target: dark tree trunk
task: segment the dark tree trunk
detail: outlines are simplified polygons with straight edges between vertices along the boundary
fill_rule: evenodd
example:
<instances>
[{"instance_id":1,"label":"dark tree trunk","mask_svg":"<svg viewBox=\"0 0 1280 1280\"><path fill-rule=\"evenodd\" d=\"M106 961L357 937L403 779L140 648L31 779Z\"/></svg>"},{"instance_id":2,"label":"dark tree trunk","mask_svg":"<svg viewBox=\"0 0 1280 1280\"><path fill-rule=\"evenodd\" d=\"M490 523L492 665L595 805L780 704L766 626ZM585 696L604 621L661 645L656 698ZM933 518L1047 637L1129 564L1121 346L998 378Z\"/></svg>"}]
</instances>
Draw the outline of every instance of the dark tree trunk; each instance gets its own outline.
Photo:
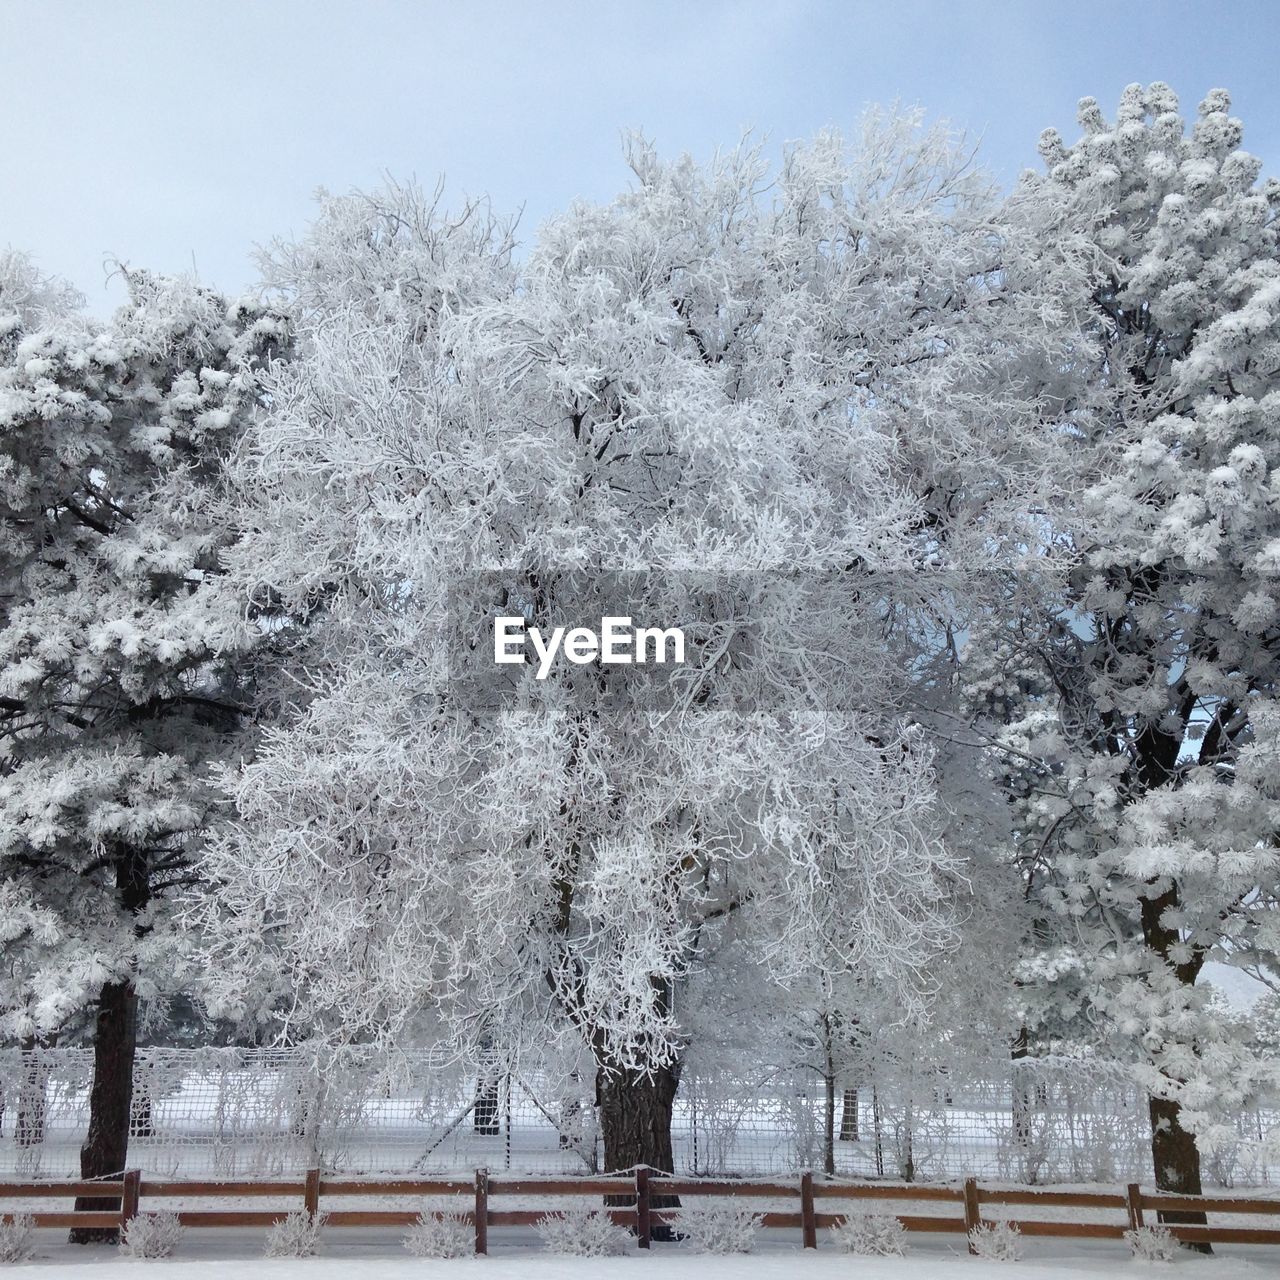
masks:
<instances>
[{"instance_id":1,"label":"dark tree trunk","mask_svg":"<svg viewBox=\"0 0 1280 1280\"><path fill-rule=\"evenodd\" d=\"M1159 1190L1180 1195L1202 1195L1200 1156L1194 1136L1182 1128L1180 1121L1181 1106L1176 1100L1149 1098L1149 1111L1152 1133L1152 1153L1156 1185ZM1144 937L1148 946L1173 969L1180 981L1188 986L1193 986L1203 963L1203 952L1195 951L1177 962L1173 958L1180 939L1176 931L1165 924L1165 914L1180 905L1177 887L1171 886L1158 896L1140 900ZM1158 1214L1160 1223L1205 1226L1208 1220L1202 1211L1166 1211ZM1211 1244L1200 1243L1183 1246L1194 1251L1212 1254Z\"/></svg>"},{"instance_id":2,"label":"dark tree trunk","mask_svg":"<svg viewBox=\"0 0 1280 1280\"><path fill-rule=\"evenodd\" d=\"M834 1176L835 1172L834 1146L835 1134L836 1089L834 1077L828 1074L825 1078L823 1149L823 1162L824 1172L829 1176Z\"/></svg>"},{"instance_id":3,"label":"dark tree trunk","mask_svg":"<svg viewBox=\"0 0 1280 1280\"><path fill-rule=\"evenodd\" d=\"M1171 1194L1199 1196L1203 1193L1199 1154L1194 1136L1183 1129L1180 1123L1180 1105L1175 1101L1151 1098L1148 1103L1152 1132L1152 1151L1157 1189ZM1191 1211L1161 1211L1158 1216L1160 1223L1174 1225L1207 1225L1206 1213ZM1203 1253L1212 1253L1211 1245L1206 1244L1189 1244L1184 1247Z\"/></svg>"},{"instance_id":4,"label":"dark tree trunk","mask_svg":"<svg viewBox=\"0 0 1280 1280\"><path fill-rule=\"evenodd\" d=\"M118 1176L125 1170L133 1089L133 1067L136 1043L136 998L131 980L105 984L99 998L94 1040L94 1069L89 1101L90 1113L88 1134L81 1150L81 1175L85 1180ZM115 1228L80 1228L71 1229L71 1243L117 1243L119 1234ZM76 1210L113 1212L119 1209L118 1197L81 1197L76 1200Z\"/></svg>"},{"instance_id":5,"label":"dark tree trunk","mask_svg":"<svg viewBox=\"0 0 1280 1280\"><path fill-rule=\"evenodd\" d=\"M877 1086L872 1085L872 1112L874 1135L875 1164L877 1177L884 1177L882 1115L879 1102Z\"/></svg>"},{"instance_id":6,"label":"dark tree trunk","mask_svg":"<svg viewBox=\"0 0 1280 1280\"><path fill-rule=\"evenodd\" d=\"M838 1021L825 1012L820 1016L821 1042L824 1056L823 1061L824 1104L823 1119L823 1170L829 1176L835 1176L835 1156L836 1070L834 1057L835 1028Z\"/></svg>"},{"instance_id":7,"label":"dark tree trunk","mask_svg":"<svg viewBox=\"0 0 1280 1280\"><path fill-rule=\"evenodd\" d=\"M105 983L100 993L94 1033L94 1068L90 1092L88 1134L81 1150L81 1178L88 1179L119 1177L126 1167L133 1094L133 1070L137 1039L137 998L132 977ZM114 861L117 894L121 907L136 920L150 901L149 861L145 849L118 847ZM117 1243L119 1234L116 1228L73 1228L70 1234L71 1243ZM118 1198L78 1197L75 1208L88 1211L111 1211L119 1209ZM135 933L140 936L146 930L135 925Z\"/></svg>"},{"instance_id":8,"label":"dark tree trunk","mask_svg":"<svg viewBox=\"0 0 1280 1280\"><path fill-rule=\"evenodd\" d=\"M670 1066L654 1067L648 1074L625 1068L598 1068L596 1086L604 1153L604 1173L619 1172L641 1165L669 1173L674 1172L672 1129L673 1108L678 1082L677 1070ZM650 1201L654 1210L671 1210L679 1207L679 1197L654 1195ZM653 1239L670 1240L677 1237L668 1224L654 1223ZM621 1208L631 1203L631 1198L621 1197L616 1202ZM606 1197L606 1204L612 1204L615 1198Z\"/></svg>"},{"instance_id":9,"label":"dark tree trunk","mask_svg":"<svg viewBox=\"0 0 1280 1280\"><path fill-rule=\"evenodd\" d=\"M677 1085L676 1073L672 1067L655 1067L648 1074L628 1069L600 1069L596 1077L604 1152L604 1172L622 1171L640 1165L673 1173L674 1162L671 1132L673 1108Z\"/></svg>"}]
</instances>

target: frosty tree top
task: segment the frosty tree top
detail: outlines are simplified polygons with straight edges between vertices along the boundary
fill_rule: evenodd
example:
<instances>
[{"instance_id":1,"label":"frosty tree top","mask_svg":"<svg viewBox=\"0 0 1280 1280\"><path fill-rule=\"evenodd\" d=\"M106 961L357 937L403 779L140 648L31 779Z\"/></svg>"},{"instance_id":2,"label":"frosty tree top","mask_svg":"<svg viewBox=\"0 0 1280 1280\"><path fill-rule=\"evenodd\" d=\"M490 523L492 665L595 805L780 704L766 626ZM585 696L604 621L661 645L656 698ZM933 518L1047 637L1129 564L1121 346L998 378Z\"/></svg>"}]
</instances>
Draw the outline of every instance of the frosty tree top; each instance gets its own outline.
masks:
<instances>
[{"instance_id":1,"label":"frosty tree top","mask_svg":"<svg viewBox=\"0 0 1280 1280\"><path fill-rule=\"evenodd\" d=\"M661 1140L687 1034L676 992L728 936L748 944L767 983L872 967L905 1008L920 1009L929 961L952 937L941 879L956 863L940 840L929 744L903 719L904 616L934 608L937 591L916 570L1025 557L1047 468L1023 437L1065 413L1062 328L1045 322L1078 275L1081 250L1069 235L1046 250L1026 217L1005 220L962 145L913 117L873 116L851 149L833 135L791 153L769 200L759 155L745 148L708 169L660 163L644 143L632 148L638 187L610 208L582 207L548 225L518 276L506 236L476 209L450 220L411 188L328 202L307 242L278 249L270 271L300 315L301 359L278 369L235 474L254 531L229 553L246 592L269 593L308 634L310 683L299 709L234 781L242 822L214 844L221 984L229 1008L245 1009L284 972L299 1016L340 1036L402 1035L413 1018L434 1020L465 1040L517 1040L529 1024L573 1028L593 1057L604 1089L648 1090L665 1121L642 1121L618 1097L608 1160L670 1162ZM448 697L445 600L463 573L509 572L534 624L554 615L569 574L601 565L725 574L785 569L749 601L751 616L722 615L695 637L675 709L619 714L608 682L526 682L494 723ZM823 581L832 571L863 579L850 612ZM837 629L857 663L824 660Z\"/></svg>"}]
</instances>

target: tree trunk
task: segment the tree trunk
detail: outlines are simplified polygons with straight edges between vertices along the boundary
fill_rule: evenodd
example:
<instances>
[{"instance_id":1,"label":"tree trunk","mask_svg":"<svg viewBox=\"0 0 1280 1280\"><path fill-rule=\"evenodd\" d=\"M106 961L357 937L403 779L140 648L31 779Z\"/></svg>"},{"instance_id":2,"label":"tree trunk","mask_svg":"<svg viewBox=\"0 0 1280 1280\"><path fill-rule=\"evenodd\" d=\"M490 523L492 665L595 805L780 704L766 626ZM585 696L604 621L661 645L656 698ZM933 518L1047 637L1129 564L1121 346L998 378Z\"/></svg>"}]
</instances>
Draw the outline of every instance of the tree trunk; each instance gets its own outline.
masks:
<instances>
[{"instance_id":1,"label":"tree trunk","mask_svg":"<svg viewBox=\"0 0 1280 1280\"><path fill-rule=\"evenodd\" d=\"M677 1070L671 1066L659 1066L646 1073L624 1068L597 1068L596 1086L604 1153L604 1173L628 1170L639 1164L668 1173L675 1172L671 1131L674 1101L678 1083ZM650 1205L658 1211L679 1208L679 1197L654 1195ZM652 1233L654 1240L670 1240L677 1238L671 1227L655 1222ZM605 1203L625 1207L632 1202L631 1197L605 1197Z\"/></svg>"},{"instance_id":2,"label":"tree trunk","mask_svg":"<svg viewBox=\"0 0 1280 1280\"><path fill-rule=\"evenodd\" d=\"M825 1093L824 1108L823 1154L824 1172L829 1176L835 1176L834 1144L835 1136L835 1103L836 1091L834 1078L829 1074L824 1079Z\"/></svg>"},{"instance_id":3,"label":"tree trunk","mask_svg":"<svg viewBox=\"0 0 1280 1280\"><path fill-rule=\"evenodd\" d=\"M88 1134L81 1150L81 1177L87 1179L119 1177L125 1171L133 1100L133 1071L137 1040L137 997L132 977L106 983L100 992L94 1034L94 1069L90 1092ZM116 892L121 908L135 920L134 937L142 937L148 928L136 923L151 899L149 858L146 849L123 845L116 848L114 860ZM116 1228L73 1228L70 1234L71 1243L117 1242L119 1234ZM88 1211L111 1211L119 1208L118 1198L78 1197L75 1208Z\"/></svg>"},{"instance_id":4,"label":"tree trunk","mask_svg":"<svg viewBox=\"0 0 1280 1280\"><path fill-rule=\"evenodd\" d=\"M105 983L99 998L94 1040L94 1066L90 1097L90 1118L87 1138L81 1149L81 1177L87 1179L118 1177L125 1170L133 1089L133 1067L136 1044L136 998L131 980ZM118 1242L117 1228L73 1228L69 1236L72 1243ZM81 1197L76 1200L76 1210L107 1212L119 1210L118 1197Z\"/></svg>"},{"instance_id":5,"label":"tree trunk","mask_svg":"<svg viewBox=\"0 0 1280 1280\"><path fill-rule=\"evenodd\" d=\"M1149 1097L1149 1112L1152 1131L1152 1154L1157 1189L1180 1195L1202 1195L1202 1183L1199 1152L1194 1136L1182 1128L1180 1121L1180 1104L1174 1100ZM1171 885L1156 897L1144 897L1140 904L1144 938L1147 944L1187 987L1194 986L1204 960L1203 950L1195 949L1185 958L1174 960L1181 939L1176 931L1165 923L1166 913L1176 910L1181 903L1177 885ZM1191 1211L1159 1212L1159 1221L1164 1224L1207 1225L1206 1213ZM1194 1251L1212 1254L1211 1244L1200 1243L1183 1246Z\"/></svg>"},{"instance_id":6,"label":"tree trunk","mask_svg":"<svg viewBox=\"0 0 1280 1280\"><path fill-rule=\"evenodd\" d=\"M875 1161L877 1177L884 1177L882 1116L878 1096L878 1086L872 1085L872 1112L873 1120Z\"/></svg>"},{"instance_id":7,"label":"tree trunk","mask_svg":"<svg viewBox=\"0 0 1280 1280\"><path fill-rule=\"evenodd\" d=\"M1199 1196L1203 1193L1199 1155L1194 1136L1183 1129L1180 1123L1180 1106L1176 1101L1152 1098L1148 1100L1152 1132L1152 1151L1157 1189L1171 1194ZM1205 1225L1207 1220L1205 1212L1187 1211L1161 1211L1157 1217L1162 1224ZM1187 1248L1204 1253L1212 1253L1212 1247L1207 1244L1187 1244Z\"/></svg>"},{"instance_id":8,"label":"tree trunk","mask_svg":"<svg viewBox=\"0 0 1280 1280\"><path fill-rule=\"evenodd\" d=\"M653 1067L648 1074L624 1068L599 1068L597 1075L597 1088L606 1172L626 1170L641 1164L666 1172L675 1171L671 1133L673 1108L677 1084L675 1069L668 1067Z\"/></svg>"},{"instance_id":9,"label":"tree trunk","mask_svg":"<svg viewBox=\"0 0 1280 1280\"><path fill-rule=\"evenodd\" d=\"M904 1109L903 1135L899 1153L899 1169L902 1180L906 1182L913 1182L915 1177L914 1150L914 1107L913 1103L907 1103Z\"/></svg>"},{"instance_id":10,"label":"tree trunk","mask_svg":"<svg viewBox=\"0 0 1280 1280\"><path fill-rule=\"evenodd\" d=\"M836 1071L834 1055L836 1025L839 1021L824 1011L819 1017L820 1039L823 1052L823 1065L822 1076L824 1087L824 1099L822 1141L823 1171L829 1176L835 1176L835 1145Z\"/></svg>"},{"instance_id":11,"label":"tree trunk","mask_svg":"<svg viewBox=\"0 0 1280 1280\"><path fill-rule=\"evenodd\" d=\"M1022 1180L1030 1185L1038 1182L1039 1166L1033 1147L1033 1098L1032 1089L1020 1064L1026 1061L1029 1055L1029 1036L1027 1028L1023 1025L1014 1039L1011 1050L1011 1115L1014 1150L1020 1163Z\"/></svg>"}]
</instances>

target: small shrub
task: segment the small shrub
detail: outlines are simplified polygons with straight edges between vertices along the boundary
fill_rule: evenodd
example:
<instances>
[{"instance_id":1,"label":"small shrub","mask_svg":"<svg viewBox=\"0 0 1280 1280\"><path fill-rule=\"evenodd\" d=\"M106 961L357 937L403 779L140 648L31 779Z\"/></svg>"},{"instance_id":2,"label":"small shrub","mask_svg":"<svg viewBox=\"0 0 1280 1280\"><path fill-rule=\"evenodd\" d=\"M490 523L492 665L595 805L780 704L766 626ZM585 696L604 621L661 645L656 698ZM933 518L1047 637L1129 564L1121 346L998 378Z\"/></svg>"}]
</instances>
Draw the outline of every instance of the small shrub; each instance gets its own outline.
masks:
<instances>
[{"instance_id":1,"label":"small shrub","mask_svg":"<svg viewBox=\"0 0 1280 1280\"><path fill-rule=\"evenodd\" d=\"M600 1211L581 1208L572 1208L560 1213L547 1214L534 1226L545 1246L550 1252L580 1256L610 1256L628 1253L631 1243L630 1234Z\"/></svg>"},{"instance_id":2,"label":"small shrub","mask_svg":"<svg viewBox=\"0 0 1280 1280\"><path fill-rule=\"evenodd\" d=\"M905 1230L897 1218L890 1214L861 1212L848 1214L844 1223L831 1228L832 1236L837 1248L848 1253L864 1255L891 1256L902 1256L905 1250Z\"/></svg>"},{"instance_id":3,"label":"small shrub","mask_svg":"<svg viewBox=\"0 0 1280 1280\"><path fill-rule=\"evenodd\" d=\"M1124 1238L1130 1248L1134 1258L1149 1262L1172 1263L1178 1258L1179 1245L1166 1227L1162 1226L1138 1228L1124 1232Z\"/></svg>"},{"instance_id":4,"label":"small shrub","mask_svg":"<svg viewBox=\"0 0 1280 1280\"><path fill-rule=\"evenodd\" d=\"M722 1200L714 1200L682 1209L677 1216L677 1229L687 1239L696 1252L710 1254L737 1254L750 1252L753 1246L755 1234L763 1219L750 1208L731 1196Z\"/></svg>"},{"instance_id":5,"label":"small shrub","mask_svg":"<svg viewBox=\"0 0 1280 1280\"><path fill-rule=\"evenodd\" d=\"M12 1221L0 1223L0 1263L22 1263L28 1261L34 1254L36 1228L33 1217L29 1214L21 1213L13 1216Z\"/></svg>"},{"instance_id":6,"label":"small shrub","mask_svg":"<svg viewBox=\"0 0 1280 1280\"><path fill-rule=\"evenodd\" d=\"M313 1256L319 1251L321 1232L327 1215L320 1213L313 1219L303 1211L292 1211L284 1219L273 1226L268 1233L263 1254L268 1257L292 1257L297 1258Z\"/></svg>"},{"instance_id":7,"label":"small shrub","mask_svg":"<svg viewBox=\"0 0 1280 1280\"><path fill-rule=\"evenodd\" d=\"M121 1254L137 1259L158 1259L170 1257L175 1251L183 1235L183 1228L176 1213L169 1211L159 1211L139 1215L130 1220L124 1228L119 1246Z\"/></svg>"},{"instance_id":8,"label":"small shrub","mask_svg":"<svg viewBox=\"0 0 1280 1280\"><path fill-rule=\"evenodd\" d=\"M1020 1230L1012 1222L982 1223L968 1233L969 1242L977 1256L988 1261L1015 1262L1021 1257L1022 1239Z\"/></svg>"},{"instance_id":9,"label":"small shrub","mask_svg":"<svg viewBox=\"0 0 1280 1280\"><path fill-rule=\"evenodd\" d=\"M441 1259L468 1256L474 1252L474 1229L457 1211L424 1209L417 1221L409 1230L403 1241L405 1249L415 1257Z\"/></svg>"}]
</instances>

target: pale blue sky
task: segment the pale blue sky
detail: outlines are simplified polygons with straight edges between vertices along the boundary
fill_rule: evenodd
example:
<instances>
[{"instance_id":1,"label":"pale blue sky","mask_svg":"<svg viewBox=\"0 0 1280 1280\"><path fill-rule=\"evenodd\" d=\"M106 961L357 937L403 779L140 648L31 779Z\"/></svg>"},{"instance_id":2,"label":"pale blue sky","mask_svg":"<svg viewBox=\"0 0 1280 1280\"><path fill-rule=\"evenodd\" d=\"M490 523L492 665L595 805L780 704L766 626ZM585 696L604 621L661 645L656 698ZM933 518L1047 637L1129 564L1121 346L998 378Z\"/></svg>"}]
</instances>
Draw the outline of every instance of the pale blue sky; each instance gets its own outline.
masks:
<instances>
[{"instance_id":1,"label":"pale blue sky","mask_svg":"<svg viewBox=\"0 0 1280 1280\"><path fill-rule=\"evenodd\" d=\"M384 171L432 182L443 172L453 195L489 193L500 212L525 204L524 233L575 196L604 199L628 183L618 138L632 126L653 136L664 154L707 155L751 126L778 142L854 121L867 102L915 101L983 136L986 161L1006 183L1035 159L1036 137L1050 123L1074 137L1074 103L1083 94L1097 95L1110 115L1125 83L1163 78L1173 84L1190 115L1208 87L1226 86L1246 127L1246 144L1275 171L1280 161L1280 4L1274 0L1118 2L1032 0L859 2L539 3L368 1L169 3L0 0L0 243L33 251L44 269L69 275L99 311L119 294L103 290L105 256L164 271L197 268L203 279L235 291L252 280L252 244L305 227L318 184L337 190L375 185Z\"/></svg>"}]
</instances>

